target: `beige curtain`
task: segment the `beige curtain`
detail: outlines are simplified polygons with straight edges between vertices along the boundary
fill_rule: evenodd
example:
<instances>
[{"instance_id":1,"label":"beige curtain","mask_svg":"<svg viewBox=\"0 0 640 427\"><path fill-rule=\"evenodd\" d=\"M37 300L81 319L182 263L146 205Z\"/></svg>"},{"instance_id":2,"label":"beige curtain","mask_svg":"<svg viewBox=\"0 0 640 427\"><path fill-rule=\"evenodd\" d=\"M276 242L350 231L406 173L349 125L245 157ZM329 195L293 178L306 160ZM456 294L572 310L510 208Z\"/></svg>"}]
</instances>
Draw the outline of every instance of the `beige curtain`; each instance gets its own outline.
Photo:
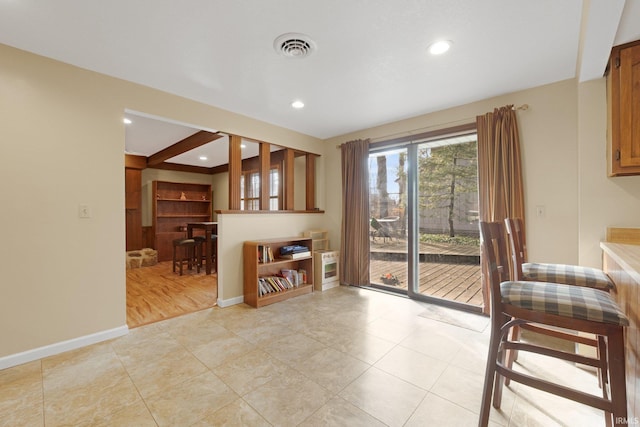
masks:
<instances>
[{"instance_id":1,"label":"beige curtain","mask_svg":"<svg viewBox=\"0 0 640 427\"><path fill-rule=\"evenodd\" d=\"M481 220L493 222L502 221L508 217L515 217L525 219L525 213L523 183L519 137L516 113L512 105L507 105L477 118L479 189L479 207ZM483 286L485 306L484 310L488 313L489 291L485 280ZM482 267L485 272L484 260Z\"/></svg>"},{"instance_id":2,"label":"beige curtain","mask_svg":"<svg viewBox=\"0 0 640 427\"><path fill-rule=\"evenodd\" d=\"M369 191L368 184L369 174L368 169L369 139L349 141L341 146L342 180L342 216L340 262L340 283L356 286L369 286Z\"/></svg>"}]
</instances>

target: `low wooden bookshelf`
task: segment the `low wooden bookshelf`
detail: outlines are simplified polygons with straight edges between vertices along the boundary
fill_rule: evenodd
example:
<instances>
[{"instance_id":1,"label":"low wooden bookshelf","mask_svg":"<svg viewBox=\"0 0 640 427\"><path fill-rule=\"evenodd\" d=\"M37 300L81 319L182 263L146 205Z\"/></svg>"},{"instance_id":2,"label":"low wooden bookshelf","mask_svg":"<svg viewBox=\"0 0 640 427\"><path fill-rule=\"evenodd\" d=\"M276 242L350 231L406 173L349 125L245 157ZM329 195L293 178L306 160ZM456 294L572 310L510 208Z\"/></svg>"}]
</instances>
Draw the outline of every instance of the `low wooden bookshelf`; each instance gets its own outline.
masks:
<instances>
[{"instance_id":1,"label":"low wooden bookshelf","mask_svg":"<svg viewBox=\"0 0 640 427\"><path fill-rule=\"evenodd\" d=\"M246 241L243 248L244 278L244 302L256 308L275 303L297 296L313 292L314 286L313 259L311 255L295 259L284 259L279 257L281 247L291 245L299 245L308 247L310 252L312 247L312 239L307 237L292 237L288 238L269 239L257 241ZM291 288L272 292L261 295L259 282L260 278L280 276L282 269L286 270L305 271L306 280ZM269 253L273 254L273 258L262 256Z\"/></svg>"}]
</instances>

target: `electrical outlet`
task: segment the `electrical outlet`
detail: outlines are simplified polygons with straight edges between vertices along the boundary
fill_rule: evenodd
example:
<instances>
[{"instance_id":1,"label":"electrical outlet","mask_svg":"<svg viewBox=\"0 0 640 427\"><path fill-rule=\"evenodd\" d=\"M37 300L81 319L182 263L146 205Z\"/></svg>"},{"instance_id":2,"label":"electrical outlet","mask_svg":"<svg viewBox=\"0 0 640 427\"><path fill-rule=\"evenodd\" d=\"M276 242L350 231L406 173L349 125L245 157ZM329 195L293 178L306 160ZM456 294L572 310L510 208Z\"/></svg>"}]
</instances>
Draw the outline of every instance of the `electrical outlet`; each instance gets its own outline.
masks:
<instances>
[{"instance_id":1,"label":"electrical outlet","mask_svg":"<svg viewBox=\"0 0 640 427\"><path fill-rule=\"evenodd\" d=\"M79 218L91 218L91 209L89 205L84 204L80 204L78 207L78 214Z\"/></svg>"}]
</instances>

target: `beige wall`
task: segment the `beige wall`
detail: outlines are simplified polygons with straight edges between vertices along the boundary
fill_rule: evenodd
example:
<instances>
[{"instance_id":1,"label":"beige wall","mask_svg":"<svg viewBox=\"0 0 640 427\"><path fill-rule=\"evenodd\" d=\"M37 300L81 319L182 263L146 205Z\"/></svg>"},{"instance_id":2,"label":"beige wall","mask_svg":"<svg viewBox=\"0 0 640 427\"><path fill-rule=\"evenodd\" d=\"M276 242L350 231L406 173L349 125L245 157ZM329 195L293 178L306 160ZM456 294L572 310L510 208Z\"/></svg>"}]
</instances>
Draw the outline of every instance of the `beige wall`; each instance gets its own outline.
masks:
<instances>
[{"instance_id":1,"label":"beige wall","mask_svg":"<svg viewBox=\"0 0 640 427\"><path fill-rule=\"evenodd\" d=\"M601 266L602 253L598 243L605 238L606 226L625 227L640 227L640 176L607 178L606 141L606 89L605 78L579 84L578 100L579 112L578 130L579 136L579 155L578 159L580 188L579 222L579 262L584 265Z\"/></svg>"},{"instance_id":2,"label":"beige wall","mask_svg":"<svg viewBox=\"0 0 640 427\"><path fill-rule=\"evenodd\" d=\"M603 78L585 83L569 80L514 93L373 128L328 140L325 144L326 189L340 188L340 152L334 146L350 140L369 137L378 140L433 129L444 128L473 121L474 117L506 104L529 104L529 110L518 112L522 149L528 236L529 259L542 262L562 262L601 267L601 253L599 242L604 239L607 226L640 227L640 176L608 178L606 170L606 86ZM326 194L326 221L331 230L331 239L339 244L341 199ZM545 217L536 217L536 206L545 206Z\"/></svg>"},{"instance_id":3,"label":"beige wall","mask_svg":"<svg viewBox=\"0 0 640 427\"><path fill-rule=\"evenodd\" d=\"M217 129L316 153L323 149L319 140L272 125L145 87L77 68L5 46L0 44L0 105L2 153L0 157L0 222L4 228L0 257L3 274L0 290L0 365L10 356L30 352L64 342L71 346L83 345L82 338L118 329L126 329L124 248L125 244L124 208L124 126L122 119L125 108L211 129ZM92 211L91 219L78 219L79 204L88 204ZM221 283L231 289L221 294L238 295L239 283ZM305 228L305 216L295 220L296 230ZM324 180L323 171L318 170L319 180ZM223 271L227 266L224 260L219 268ZM229 268L238 268L234 259ZM234 230L228 229L222 232L233 234Z\"/></svg>"},{"instance_id":4,"label":"beige wall","mask_svg":"<svg viewBox=\"0 0 640 427\"><path fill-rule=\"evenodd\" d=\"M335 145L358 137L384 138L474 121L475 116L506 104L529 104L530 110L518 112L522 142L530 257L534 260L600 265L599 242L607 225L640 226L640 177L606 178L605 157L605 92L603 80L580 84L569 80L416 117L327 140L324 144L314 138L128 82L90 72L0 45L0 105L2 153L0 160L0 222L4 227L0 258L4 277L0 285L0 367L4 357L125 326L124 221L124 191L123 162L124 142L123 111L128 109L321 154L317 164L317 204L326 214L220 214L220 297L221 303L236 303L242 294L241 248L244 240L296 235L310 228L329 228L332 247L338 248L341 218L341 191L340 154ZM228 183L225 173L210 178L214 188L214 209L226 209ZM89 204L93 218L78 219L78 204ZM535 206L545 205L546 217L535 217Z\"/></svg>"}]
</instances>

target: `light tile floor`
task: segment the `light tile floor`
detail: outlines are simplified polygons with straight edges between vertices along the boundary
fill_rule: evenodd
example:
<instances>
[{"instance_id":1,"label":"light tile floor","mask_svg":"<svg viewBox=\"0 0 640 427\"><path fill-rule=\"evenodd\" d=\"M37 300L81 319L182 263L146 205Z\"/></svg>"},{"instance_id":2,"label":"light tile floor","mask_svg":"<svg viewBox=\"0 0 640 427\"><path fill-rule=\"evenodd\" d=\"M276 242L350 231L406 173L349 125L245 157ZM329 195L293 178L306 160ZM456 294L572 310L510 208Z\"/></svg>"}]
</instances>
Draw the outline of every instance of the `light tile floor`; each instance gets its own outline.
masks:
<instances>
[{"instance_id":1,"label":"light tile floor","mask_svg":"<svg viewBox=\"0 0 640 427\"><path fill-rule=\"evenodd\" d=\"M131 330L128 336L0 371L0 426L270 426L477 426L488 338L488 318L461 313L374 291L341 287L306 295L257 310L244 305L210 309ZM505 392L501 410L492 410L491 426L601 426L605 423L602 412L513 383ZM595 375L560 362L550 363L540 357L520 355L521 368L552 378L561 373L568 383L599 394Z\"/></svg>"}]
</instances>

